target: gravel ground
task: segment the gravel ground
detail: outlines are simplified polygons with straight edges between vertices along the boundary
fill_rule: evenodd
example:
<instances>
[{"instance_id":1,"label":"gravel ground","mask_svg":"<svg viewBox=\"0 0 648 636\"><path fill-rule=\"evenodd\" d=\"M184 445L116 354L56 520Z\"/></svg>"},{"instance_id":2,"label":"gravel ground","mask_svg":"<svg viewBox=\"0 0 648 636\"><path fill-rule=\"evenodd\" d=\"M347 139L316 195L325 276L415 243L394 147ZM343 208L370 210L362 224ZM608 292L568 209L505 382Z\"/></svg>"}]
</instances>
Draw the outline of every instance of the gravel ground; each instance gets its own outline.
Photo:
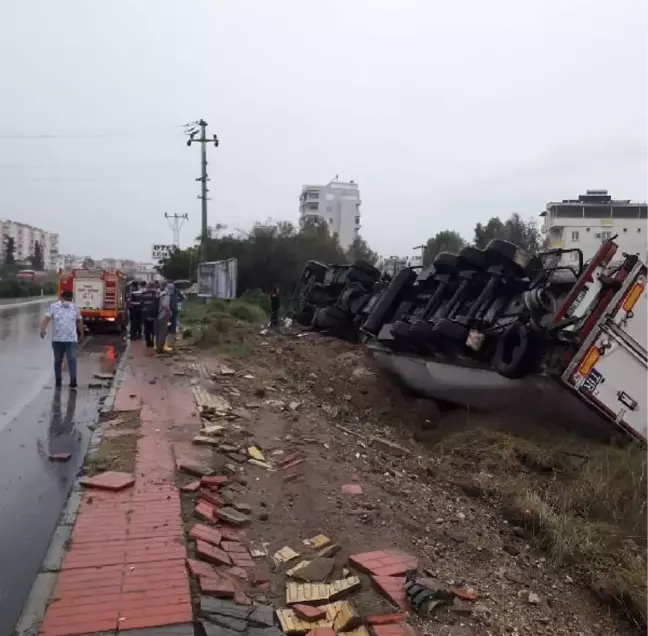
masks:
<instances>
[{"instance_id":1,"label":"gravel ground","mask_svg":"<svg viewBox=\"0 0 648 636\"><path fill-rule=\"evenodd\" d=\"M271 471L244 463L245 493L239 498L252 506L254 520L247 533L252 540L268 543L270 554L287 544L299 552L305 538L324 533L341 546L333 575L341 574L349 554L396 547L419 557L419 569L451 585L463 583L475 589L478 596L467 612L442 607L431 620L411 619L424 634L464 636L493 634L616 635L637 633L618 619L563 569L557 569L527 542L521 529L506 522L496 501L465 486L472 476L469 465L463 474L439 475L428 472L429 450L415 439L434 416L434 405L405 396L390 380L381 376L365 349L313 334L301 338L269 334L260 339L249 357L226 361L201 354L211 392L226 396L240 416L236 422L244 429L227 435L223 441L258 445L268 460L277 463L293 455L304 460L292 469ZM363 615L394 610L363 578L363 590L350 598ZM277 570L263 595L277 606L283 606L285 576ZM222 468L233 460L214 450L214 467ZM343 485L359 484L363 494L343 494ZM234 373L222 375L223 363Z\"/></svg>"}]
</instances>

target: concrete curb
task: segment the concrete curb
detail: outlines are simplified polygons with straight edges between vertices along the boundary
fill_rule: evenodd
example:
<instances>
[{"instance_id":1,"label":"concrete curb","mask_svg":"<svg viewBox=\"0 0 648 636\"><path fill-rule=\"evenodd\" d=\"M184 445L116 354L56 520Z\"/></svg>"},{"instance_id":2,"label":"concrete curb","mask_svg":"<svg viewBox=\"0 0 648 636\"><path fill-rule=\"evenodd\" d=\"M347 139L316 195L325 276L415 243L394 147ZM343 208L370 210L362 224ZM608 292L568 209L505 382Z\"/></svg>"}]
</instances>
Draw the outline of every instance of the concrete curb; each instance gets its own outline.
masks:
<instances>
[{"instance_id":1,"label":"concrete curb","mask_svg":"<svg viewBox=\"0 0 648 636\"><path fill-rule=\"evenodd\" d=\"M62 561L66 551L67 542L72 533L81 501L83 490L77 478L64 507L58 524L54 532L40 571L36 577L12 636L38 636L40 625L44 617L48 602L54 590ZM116 370L112 385L100 411L98 419L113 409L118 389L123 383L130 351L130 340L126 346ZM103 438L103 427L97 422L88 446L84 461L96 454Z\"/></svg>"}]
</instances>

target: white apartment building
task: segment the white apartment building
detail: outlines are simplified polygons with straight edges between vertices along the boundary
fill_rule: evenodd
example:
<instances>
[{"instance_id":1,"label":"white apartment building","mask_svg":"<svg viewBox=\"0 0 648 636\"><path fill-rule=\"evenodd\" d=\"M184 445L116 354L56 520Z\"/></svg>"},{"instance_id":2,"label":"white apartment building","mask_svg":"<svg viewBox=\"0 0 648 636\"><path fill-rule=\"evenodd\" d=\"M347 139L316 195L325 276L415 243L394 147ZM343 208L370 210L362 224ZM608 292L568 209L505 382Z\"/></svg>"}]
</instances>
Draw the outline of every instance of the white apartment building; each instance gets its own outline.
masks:
<instances>
[{"instance_id":1,"label":"white apartment building","mask_svg":"<svg viewBox=\"0 0 648 636\"><path fill-rule=\"evenodd\" d=\"M337 177L326 185L303 185L299 199L300 226L309 219L322 219L328 223L331 233L337 233L342 248L347 250L359 234L360 226L360 209L361 201L358 185L353 181L345 182L339 181Z\"/></svg>"},{"instance_id":2,"label":"white apartment building","mask_svg":"<svg viewBox=\"0 0 648 636\"><path fill-rule=\"evenodd\" d=\"M55 269L58 260L59 242L59 235L19 222L0 219L0 262L4 263L5 258L6 240L9 237L13 238L15 247L14 260L19 263L29 263L29 259L33 256L36 242L40 244L42 252L44 269L49 270Z\"/></svg>"},{"instance_id":3,"label":"white apartment building","mask_svg":"<svg viewBox=\"0 0 648 636\"><path fill-rule=\"evenodd\" d=\"M548 203L545 210L540 216L544 217L542 230L546 236L548 248L581 249L585 262L596 253L602 242L616 235L615 242L619 245L618 256L623 252L632 254L638 253L645 257L648 251L648 231L647 204L628 200L613 200L606 190L587 190L586 195L581 195L576 199ZM566 255L566 263L577 261L577 254Z\"/></svg>"}]
</instances>

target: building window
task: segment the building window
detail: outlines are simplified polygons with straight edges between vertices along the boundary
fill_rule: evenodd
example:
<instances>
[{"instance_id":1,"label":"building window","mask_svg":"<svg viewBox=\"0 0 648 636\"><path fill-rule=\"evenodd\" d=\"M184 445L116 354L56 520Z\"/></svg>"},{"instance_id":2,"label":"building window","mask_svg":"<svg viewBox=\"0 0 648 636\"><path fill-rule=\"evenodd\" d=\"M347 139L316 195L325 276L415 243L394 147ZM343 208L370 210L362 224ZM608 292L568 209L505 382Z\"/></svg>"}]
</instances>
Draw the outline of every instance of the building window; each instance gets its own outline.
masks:
<instances>
[{"instance_id":1,"label":"building window","mask_svg":"<svg viewBox=\"0 0 648 636\"><path fill-rule=\"evenodd\" d=\"M360 216L356 216L355 219L355 225L358 226L360 225Z\"/></svg>"},{"instance_id":2,"label":"building window","mask_svg":"<svg viewBox=\"0 0 648 636\"><path fill-rule=\"evenodd\" d=\"M316 211L318 210L319 204L317 203L308 203L307 202L306 207L307 210Z\"/></svg>"},{"instance_id":3,"label":"building window","mask_svg":"<svg viewBox=\"0 0 648 636\"><path fill-rule=\"evenodd\" d=\"M603 231L600 233L600 237L602 241L604 241L609 240L612 236L613 235L612 231Z\"/></svg>"},{"instance_id":4,"label":"building window","mask_svg":"<svg viewBox=\"0 0 648 636\"><path fill-rule=\"evenodd\" d=\"M572 231L571 234L571 240L574 242L578 242L579 240L579 231Z\"/></svg>"}]
</instances>

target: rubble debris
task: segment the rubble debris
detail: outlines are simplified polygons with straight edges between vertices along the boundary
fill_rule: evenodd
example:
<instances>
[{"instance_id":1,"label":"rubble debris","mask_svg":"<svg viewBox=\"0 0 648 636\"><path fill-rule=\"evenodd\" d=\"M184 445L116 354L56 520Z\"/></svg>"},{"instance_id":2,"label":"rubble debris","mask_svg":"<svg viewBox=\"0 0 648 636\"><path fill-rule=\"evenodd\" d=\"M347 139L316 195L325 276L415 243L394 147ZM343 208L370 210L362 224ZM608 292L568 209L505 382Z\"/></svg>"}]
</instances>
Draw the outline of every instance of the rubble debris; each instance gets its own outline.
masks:
<instances>
[{"instance_id":1,"label":"rubble debris","mask_svg":"<svg viewBox=\"0 0 648 636\"><path fill-rule=\"evenodd\" d=\"M317 555L321 557L332 557L336 555L341 550L341 546L337 543L333 543L325 547L318 551Z\"/></svg>"},{"instance_id":2,"label":"rubble debris","mask_svg":"<svg viewBox=\"0 0 648 636\"><path fill-rule=\"evenodd\" d=\"M329 600L330 590L328 585L324 583L298 583L293 581L289 581L286 586L286 605L320 603Z\"/></svg>"},{"instance_id":3,"label":"rubble debris","mask_svg":"<svg viewBox=\"0 0 648 636\"><path fill-rule=\"evenodd\" d=\"M539 595L538 594L533 592L529 592L527 600L529 604L531 604L535 605L540 604L541 600Z\"/></svg>"},{"instance_id":4,"label":"rubble debris","mask_svg":"<svg viewBox=\"0 0 648 636\"><path fill-rule=\"evenodd\" d=\"M402 612L397 613L386 614L380 615L374 615L366 617L366 622L370 625L374 625L397 624L404 622L408 615Z\"/></svg>"},{"instance_id":5,"label":"rubble debris","mask_svg":"<svg viewBox=\"0 0 648 636\"><path fill-rule=\"evenodd\" d=\"M459 601L454 605L461 612L462 606L463 601L458 597L452 589L448 589L435 579L431 577L422 577L413 569L407 572L405 583L405 594L413 610L421 616L427 617L431 615L438 606Z\"/></svg>"},{"instance_id":6,"label":"rubble debris","mask_svg":"<svg viewBox=\"0 0 648 636\"><path fill-rule=\"evenodd\" d=\"M316 607L303 604L295 604L292 608L295 613L299 618L308 622L318 621L326 617L326 611L320 607Z\"/></svg>"},{"instance_id":7,"label":"rubble debris","mask_svg":"<svg viewBox=\"0 0 648 636\"><path fill-rule=\"evenodd\" d=\"M220 374L224 376L231 376L236 374L235 370L228 367L224 365L220 365Z\"/></svg>"},{"instance_id":8,"label":"rubble debris","mask_svg":"<svg viewBox=\"0 0 648 636\"><path fill-rule=\"evenodd\" d=\"M462 600L469 601L474 601L477 595L474 589L469 587L463 587L461 588L450 588L450 592L451 592L458 598Z\"/></svg>"},{"instance_id":9,"label":"rubble debris","mask_svg":"<svg viewBox=\"0 0 648 636\"><path fill-rule=\"evenodd\" d=\"M242 407L237 407L232 410L232 414L240 418L248 421L252 421L255 417L248 410Z\"/></svg>"},{"instance_id":10,"label":"rubble debris","mask_svg":"<svg viewBox=\"0 0 648 636\"><path fill-rule=\"evenodd\" d=\"M227 443L220 443L219 446L219 450L224 453L228 454L229 453L237 453L239 450L239 446L235 444Z\"/></svg>"},{"instance_id":11,"label":"rubble debris","mask_svg":"<svg viewBox=\"0 0 648 636\"><path fill-rule=\"evenodd\" d=\"M371 446L383 451L401 457L413 454L410 450L396 443L381 437L371 436L369 442Z\"/></svg>"},{"instance_id":12,"label":"rubble debris","mask_svg":"<svg viewBox=\"0 0 648 636\"><path fill-rule=\"evenodd\" d=\"M305 540L303 542L306 546L310 547L316 550L318 550L331 544L331 540L326 535L321 534Z\"/></svg>"},{"instance_id":13,"label":"rubble debris","mask_svg":"<svg viewBox=\"0 0 648 636\"><path fill-rule=\"evenodd\" d=\"M287 575L295 579L306 582L318 582L325 581L332 571L334 566L334 559L330 558L318 557L312 560L306 560L301 562L286 572Z\"/></svg>"},{"instance_id":14,"label":"rubble debris","mask_svg":"<svg viewBox=\"0 0 648 636\"><path fill-rule=\"evenodd\" d=\"M216 512L216 516L222 521L230 524L234 526L242 526L247 524L250 522L250 518L232 507L227 506L219 509Z\"/></svg>"},{"instance_id":15,"label":"rubble debris","mask_svg":"<svg viewBox=\"0 0 648 636\"><path fill-rule=\"evenodd\" d=\"M187 558L186 563L187 569L192 577L201 577L214 578L218 576L218 574L214 568L209 564L195 559Z\"/></svg>"},{"instance_id":16,"label":"rubble debris","mask_svg":"<svg viewBox=\"0 0 648 636\"><path fill-rule=\"evenodd\" d=\"M356 495L360 495L364 493L361 486L357 484L347 484L342 486L342 490L343 494Z\"/></svg>"},{"instance_id":17,"label":"rubble debris","mask_svg":"<svg viewBox=\"0 0 648 636\"><path fill-rule=\"evenodd\" d=\"M407 598L405 590L405 577L393 576L371 576L372 582L381 594L387 598L391 602L404 610L409 611L410 607Z\"/></svg>"},{"instance_id":18,"label":"rubble debris","mask_svg":"<svg viewBox=\"0 0 648 636\"><path fill-rule=\"evenodd\" d=\"M278 565L290 562L301 555L288 546L286 546L277 551L273 556L273 561Z\"/></svg>"},{"instance_id":19,"label":"rubble debris","mask_svg":"<svg viewBox=\"0 0 648 636\"><path fill-rule=\"evenodd\" d=\"M215 577L205 577L201 576L199 579L200 592L204 594L221 598L234 598L237 589L233 581L229 578L221 576Z\"/></svg>"},{"instance_id":20,"label":"rubble debris","mask_svg":"<svg viewBox=\"0 0 648 636\"><path fill-rule=\"evenodd\" d=\"M346 632L354 629L360 626L361 622L361 619L357 611L349 601L339 601L326 607L335 609L330 610L327 609L327 613L335 612L333 622L333 629L337 632Z\"/></svg>"},{"instance_id":21,"label":"rubble debris","mask_svg":"<svg viewBox=\"0 0 648 636\"><path fill-rule=\"evenodd\" d=\"M222 534L219 528L212 528L203 524L195 524L192 528L189 534L190 538L202 541L217 546L222 542Z\"/></svg>"},{"instance_id":22,"label":"rubble debris","mask_svg":"<svg viewBox=\"0 0 648 636\"><path fill-rule=\"evenodd\" d=\"M288 408L292 411L294 411L298 410L301 405L301 402L297 401L292 401L288 404Z\"/></svg>"},{"instance_id":23,"label":"rubble debris","mask_svg":"<svg viewBox=\"0 0 648 636\"><path fill-rule=\"evenodd\" d=\"M188 459L177 460L176 467L179 472L182 472L193 476L200 477L212 475L214 471L209 467L204 464Z\"/></svg>"},{"instance_id":24,"label":"rubble debris","mask_svg":"<svg viewBox=\"0 0 648 636\"><path fill-rule=\"evenodd\" d=\"M349 564L363 572L377 576L393 576L402 575L411 570L416 570L418 566L418 560L414 557L396 549L387 549L387 550L356 554L349 556Z\"/></svg>"},{"instance_id":25,"label":"rubble debris","mask_svg":"<svg viewBox=\"0 0 648 636\"><path fill-rule=\"evenodd\" d=\"M252 458L252 459L247 460L250 461L248 462L254 465L265 469L271 472L274 472L274 467L270 464L266 462Z\"/></svg>"},{"instance_id":26,"label":"rubble debris","mask_svg":"<svg viewBox=\"0 0 648 636\"><path fill-rule=\"evenodd\" d=\"M361 582L359 577L355 576L345 577L345 578L333 581L329 583L329 600L334 601L339 599L346 595L361 589Z\"/></svg>"},{"instance_id":27,"label":"rubble debris","mask_svg":"<svg viewBox=\"0 0 648 636\"><path fill-rule=\"evenodd\" d=\"M254 376L251 374L247 374L242 377L245 379L252 380L256 376Z\"/></svg>"},{"instance_id":28,"label":"rubble debris","mask_svg":"<svg viewBox=\"0 0 648 636\"><path fill-rule=\"evenodd\" d=\"M92 477L84 477L79 480L80 485L85 487L111 491L119 491L132 486L136 482L132 474L115 471L107 471L98 474Z\"/></svg>"},{"instance_id":29,"label":"rubble debris","mask_svg":"<svg viewBox=\"0 0 648 636\"><path fill-rule=\"evenodd\" d=\"M209 436L200 434L193 437L192 443L196 445L210 445L215 446L219 444L219 440Z\"/></svg>"},{"instance_id":30,"label":"rubble debris","mask_svg":"<svg viewBox=\"0 0 648 636\"><path fill-rule=\"evenodd\" d=\"M199 490L201 483L200 481L194 481L185 485L180 488L181 491L187 493L193 493Z\"/></svg>"},{"instance_id":31,"label":"rubble debris","mask_svg":"<svg viewBox=\"0 0 648 636\"><path fill-rule=\"evenodd\" d=\"M223 498L218 495L215 491L204 489L206 488L201 488L200 493L200 498L204 501L208 502L213 506L217 508L226 504Z\"/></svg>"},{"instance_id":32,"label":"rubble debris","mask_svg":"<svg viewBox=\"0 0 648 636\"><path fill-rule=\"evenodd\" d=\"M211 475L200 478L201 485L211 490L217 490L222 486L229 483L230 480L229 477L222 475Z\"/></svg>"},{"instance_id":33,"label":"rubble debris","mask_svg":"<svg viewBox=\"0 0 648 636\"><path fill-rule=\"evenodd\" d=\"M249 457L258 461L259 462L265 462L265 457L258 447L254 446L250 446L247 450Z\"/></svg>"},{"instance_id":34,"label":"rubble debris","mask_svg":"<svg viewBox=\"0 0 648 636\"><path fill-rule=\"evenodd\" d=\"M248 514L249 515L252 511L252 507L250 504L242 502L236 502L236 501L231 505L238 511L244 514Z\"/></svg>"},{"instance_id":35,"label":"rubble debris","mask_svg":"<svg viewBox=\"0 0 648 636\"><path fill-rule=\"evenodd\" d=\"M217 565L231 565L231 558L224 550L200 540L196 540L196 554L204 560Z\"/></svg>"},{"instance_id":36,"label":"rubble debris","mask_svg":"<svg viewBox=\"0 0 648 636\"><path fill-rule=\"evenodd\" d=\"M206 436L218 436L223 434L227 427L223 425L213 424L205 426L201 429L201 435Z\"/></svg>"},{"instance_id":37,"label":"rubble debris","mask_svg":"<svg viewBox=\"0 0 648 636\"><path fill-rule=\"evenodd\" d=\"M202 499L199 499L196 504L194 508L193 515L203 520L211 523L215 523L217 519L216 514L216 508L210 503Z\"/></svg>"},{"instance_id":38,"label":"rubble debris","mask_svg":"<svg viewBox=\"0 0 648 636\"><path fill-rule=\"evenodd\" d=\"M268 556L267 543L261 542L250 542L248 549L252 557L255 558L266 556Z\"/></svg>"}]
</instances>

